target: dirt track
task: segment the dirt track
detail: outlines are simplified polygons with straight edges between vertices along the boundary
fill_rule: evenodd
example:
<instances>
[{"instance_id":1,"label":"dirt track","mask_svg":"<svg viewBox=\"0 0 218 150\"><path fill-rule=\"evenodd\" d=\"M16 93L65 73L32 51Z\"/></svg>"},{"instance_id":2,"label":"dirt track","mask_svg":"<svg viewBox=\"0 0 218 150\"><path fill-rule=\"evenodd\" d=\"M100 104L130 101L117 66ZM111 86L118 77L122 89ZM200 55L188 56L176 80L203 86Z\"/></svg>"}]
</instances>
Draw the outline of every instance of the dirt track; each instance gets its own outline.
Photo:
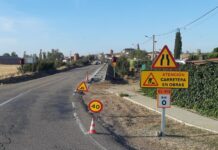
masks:
<instances>
[{"instance_id":1,"label":"dirt track","mask_svg":"<svg viewBox=\"0 0 218 150\"><path fill-rule=\"evenodd\" d=\"M157 133L160 129L160 115L155 113L148 110L143 107L136 105L118 96L106 92L103 90L112 86L116 86L109 83L101 83L99 84L95 84L91 86L88 93L84 97L86 105L91 99L98 99L102 101L104 105L104 109L99 115L102 121L106 124L105 126L109 128L109 130L121 137L124 138L125 143L136 149L188 149L186 150L195 149L203 149L201 150L210 149L218 150L218 135L190 127L184 125L171 120L167 120L167 125L166 130L167 136L163 138L157 137Z\"/></svg>"}]
</instances>

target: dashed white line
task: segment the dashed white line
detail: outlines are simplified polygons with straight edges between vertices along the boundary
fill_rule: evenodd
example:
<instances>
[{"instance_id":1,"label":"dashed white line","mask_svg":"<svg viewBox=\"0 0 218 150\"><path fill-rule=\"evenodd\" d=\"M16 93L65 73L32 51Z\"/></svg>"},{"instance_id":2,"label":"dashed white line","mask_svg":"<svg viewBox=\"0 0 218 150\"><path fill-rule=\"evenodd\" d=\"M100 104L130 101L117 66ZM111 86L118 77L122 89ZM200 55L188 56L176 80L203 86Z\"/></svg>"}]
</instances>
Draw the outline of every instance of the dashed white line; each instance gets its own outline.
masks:
<instances>
[{"instance_id":1,"label":"dashed white line","mask_svg":"<svg viewBox=\"0 0 218 150\"><path fill-rule=\"evenodd\" d=\"M15 100L20 97L24 96L25 95L33 90L38 89L44 86L50 85L51 84L59 82L57 81L61 81L65 79L66 79L66 77L59 80L54 81L56 82L51 82L47 84L44 84L38 87L30 89L30 90L23 92L14 97L7 100L2 103L0 103L0 107L1 107Z\"/></svg>"},{"instance_id":2,"label":"dashed white line","mask_svg":"<svg viewBox=\"0 0 218 150\"><path fill-rule=\"evenodd\" d=\"M11 102L12 101L16 100L15 99L20 97L26 94L32 90L28 90L28 91L21 93L18 95L8 100L7 100L0 104L0 108L1 107Z\"/></svg>"}]
</instances>

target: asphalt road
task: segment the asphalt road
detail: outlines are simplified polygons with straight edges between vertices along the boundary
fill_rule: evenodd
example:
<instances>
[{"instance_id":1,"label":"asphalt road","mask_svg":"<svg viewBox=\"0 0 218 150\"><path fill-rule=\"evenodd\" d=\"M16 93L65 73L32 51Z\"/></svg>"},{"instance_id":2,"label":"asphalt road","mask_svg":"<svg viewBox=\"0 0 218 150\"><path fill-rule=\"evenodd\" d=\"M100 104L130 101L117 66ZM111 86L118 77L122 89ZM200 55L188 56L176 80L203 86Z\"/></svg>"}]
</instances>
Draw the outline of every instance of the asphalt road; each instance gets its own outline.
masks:
<instances>
[{"instance_id":1,"label":"asphalt road","mask_svg":"<svg viewBox=\"0 0 218 150\"><path fill-rule=\"evenodd\" d=\"M76 86L81 80L85 78L86 71L93 72L100 66L95 65L82 68L78 68L67 72L57 74L34 80L21 83L0 86L0 150L94 150L109 149L113 150L126 149L114 140L114 139L106 130L97 123L96 128L98 134L94 135L89 135L85 133L89 128L91 122L91 118L84 108L81 102L81 96L72 94Z\"/></svg>"}]
</instances>

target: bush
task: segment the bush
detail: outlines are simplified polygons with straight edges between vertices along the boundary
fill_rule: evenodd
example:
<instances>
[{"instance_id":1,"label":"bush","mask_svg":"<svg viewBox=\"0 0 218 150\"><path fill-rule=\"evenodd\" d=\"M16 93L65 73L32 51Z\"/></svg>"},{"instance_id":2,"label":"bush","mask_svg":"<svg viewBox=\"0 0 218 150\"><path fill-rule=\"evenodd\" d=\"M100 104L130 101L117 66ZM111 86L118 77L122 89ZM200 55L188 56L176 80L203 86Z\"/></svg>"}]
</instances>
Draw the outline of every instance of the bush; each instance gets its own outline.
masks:
<instances>
[{"instance_id":1,"label":"bush","mask_svg":"<svg viewBox=\"0 0 218 150\"><path fill-rule=\"evenodd\" d=\"M214 53L209 53L207 56L207 58L218 58L218 52L212 52Z\"/></svg>"},{"instance_id":2,"label":"bush","mask_svg":"<svg viewBox=\"0 0 218 150\"><path fill-rule=\"evenodd\" d=\"M154 88L142 88L141 90L144 94L145 95L156 99L156 89Z\"/></svg>"},{"instance_id":3,"label":"bush","mask_svg":"<svg viewBox=\"0 0 218 150\"><path fill-rule=\"evenodd\" d=\"M84 66L85 66L90 64L88 58L84 57L80 59L75 62L76 65L81 67Z\"/></svg>"},{"instance_id":4,"label":"bush","mask_svg":"<svg viewBox=\"0 0 218 150\"><path fill-rule=\"evenodd\" d=\"M129 63L126 57L123 56L121 57L118 59L117 58L117 62L116 69L119 75L124 76L124 75L128 75L129 71Z\"/></svg>"},{"instance_id":5,"label":"bush","mask_svg":"<svg viewBox=\"0 0 218 150\"><path fill-rule=\"evenodd\" d=\"M177 89L173 90L173 95L174 104L191 109L193 109L201 113L202 114L215 117L218 117L218 87L218 64L208 63L208 64L201 66L187 65L182 69L187 69L189 72L189 81L190 79L189 88L187 89Z\"/></svg>"},{"instance_id":6,"label":"bush","mask_svg":"<svg viewBox=\"0 0 218 150\"><path fill-rule=\"evenodd\" d=\"M53 62L48 62L44 60L43 60L39 62L37 68L38 66L37 70L40 71L45 71L56 70L55 63Z\"/></svg>"},{"instance_id":7,"label":"bush","mask_svg":"<svg viewBox=\"0 0 218 150\"><path fill-rule=\"evenodd\" d=\"M189 88L187 89L173 89L172 96L173 104L186 108L195 110L200 113L204 115L205 115L218 118L218 64L210 63L200 66L193 65L189 64L180 66L180 70L185 70L189 72ZM147 95L154 98L156 97L156 89L148 88L143 88L142 91Z\"/></svg>"},{"instance_id":8,"label":"bush","mask_svg":"<svg viewBox=\"0 0 218 150\"><path fill-rule=\"evenodd\" d=\"M35 72L37 68L37 64L24 64L23 67L20 66L17 68L19 73L33 72Z\"/></svg>"}]
</instances>

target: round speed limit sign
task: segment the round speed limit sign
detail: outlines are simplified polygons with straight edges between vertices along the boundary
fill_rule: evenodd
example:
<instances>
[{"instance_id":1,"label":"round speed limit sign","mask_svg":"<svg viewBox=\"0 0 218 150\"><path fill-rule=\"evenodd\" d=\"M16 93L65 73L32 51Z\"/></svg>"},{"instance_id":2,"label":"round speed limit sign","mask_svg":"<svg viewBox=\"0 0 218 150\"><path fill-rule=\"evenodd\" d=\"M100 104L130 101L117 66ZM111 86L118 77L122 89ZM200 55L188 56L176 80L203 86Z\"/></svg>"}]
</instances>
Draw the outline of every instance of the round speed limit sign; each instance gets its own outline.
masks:
<instances>
[{"instance_id":1,"label":"round speed limit sign","mask_svg":"<svg viewBox=\"0 0 218 150\"><path fill-rule=\"evenodd\" d=\"M97 100L93 100L89 103L88 108L89 110L94 113L98 113L98 112L102 111L103 107L103 103L102 105L101 101Z\"/></svg>"}]
</instances>

